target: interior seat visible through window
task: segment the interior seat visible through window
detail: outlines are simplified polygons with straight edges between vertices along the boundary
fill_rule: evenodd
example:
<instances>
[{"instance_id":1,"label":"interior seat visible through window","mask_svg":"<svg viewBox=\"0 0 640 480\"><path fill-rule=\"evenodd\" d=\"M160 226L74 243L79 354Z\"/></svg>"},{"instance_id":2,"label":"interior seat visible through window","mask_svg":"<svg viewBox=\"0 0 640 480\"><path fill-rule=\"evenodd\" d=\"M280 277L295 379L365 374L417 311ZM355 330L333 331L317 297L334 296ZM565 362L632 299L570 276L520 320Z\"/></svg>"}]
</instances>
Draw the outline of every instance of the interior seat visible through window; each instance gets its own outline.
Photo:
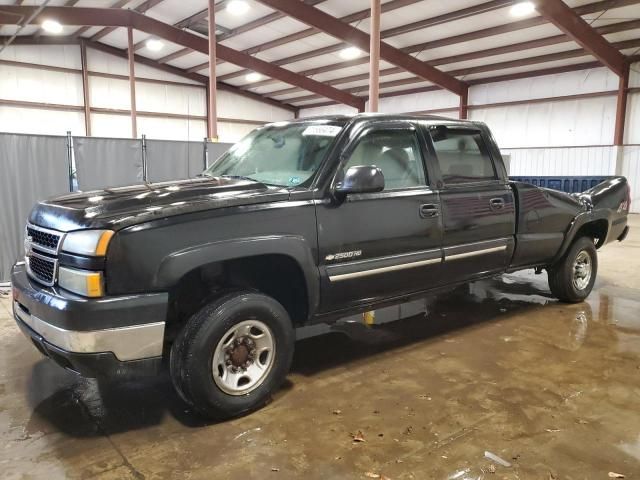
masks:
<instances>
[{"instance_id":1,"label":"interior seat visible through window","mask_svg":"<svg viewBox=\"0 0 640 480\"><path fill-rule=\"evenodd\" d=\"M391 190L422 186L426 184L418 140L413 130L391 129L387 130L378 130L365 134L353 151L348 161L344 166L345 171L352 166L365 165L374 165L382 170L385 180L385 190Z\"/></svg>"}]
</instances>

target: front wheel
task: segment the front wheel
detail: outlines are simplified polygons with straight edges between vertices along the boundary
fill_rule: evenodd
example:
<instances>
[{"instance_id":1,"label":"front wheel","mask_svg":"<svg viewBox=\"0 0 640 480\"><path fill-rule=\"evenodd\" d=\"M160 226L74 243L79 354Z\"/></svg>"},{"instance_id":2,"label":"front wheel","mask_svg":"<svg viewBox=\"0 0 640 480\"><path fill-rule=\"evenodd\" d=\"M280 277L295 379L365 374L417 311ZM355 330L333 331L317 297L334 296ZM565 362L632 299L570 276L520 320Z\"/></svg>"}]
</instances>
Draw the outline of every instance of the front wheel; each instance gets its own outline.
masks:
<instances>
[{"instance_id":1,"label":"front wheel","mask_svg":"<svg viewBox=\"0 0 640 480\"><path fill-rule=\"evenodd\" d=\"M593 240L588 237L581 237L574 242L564 257L552 268L548 272L549 285L553 295L563 302L574 303L583 301L590 293L595 282L598 264L597 261L597 252Z\"/></svg>"},{"instance_id":2,"label":"front wheel","mask_svg":"<svg viewBox=\"0 0 640 480\"><path fill-rule=\"evenodd\" d=\"M222 297L208 304L190 318L172 346L170 364L172 381L180 396L196 410L207 417L219 419L234 417L258 408L266 403L285 378L292 360L295 337L290 318L282 305L272 298L262 294L250 292L235 292Z\"/></svg>"}]
</instances>

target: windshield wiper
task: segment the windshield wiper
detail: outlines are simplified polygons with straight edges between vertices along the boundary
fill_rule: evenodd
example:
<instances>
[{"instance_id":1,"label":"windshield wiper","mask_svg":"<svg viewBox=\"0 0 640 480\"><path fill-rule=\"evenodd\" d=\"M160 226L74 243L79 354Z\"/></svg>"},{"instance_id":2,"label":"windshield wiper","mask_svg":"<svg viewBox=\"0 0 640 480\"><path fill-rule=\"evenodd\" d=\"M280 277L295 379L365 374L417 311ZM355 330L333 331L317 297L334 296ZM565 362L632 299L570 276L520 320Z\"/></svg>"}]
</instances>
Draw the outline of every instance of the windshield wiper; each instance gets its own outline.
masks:
<instances>
[{"instance_id":1,"label":"windshield wiper","mask_svg":"<svg viewBox=\"0 0 640 480\"><path fill-rule=\"evenodd\" d=\"M221 178L228 178L237 179L246 180L258 183L262 183L254 179L246 176L236 175L220 175Z\"/></svg>"}]
</instances>

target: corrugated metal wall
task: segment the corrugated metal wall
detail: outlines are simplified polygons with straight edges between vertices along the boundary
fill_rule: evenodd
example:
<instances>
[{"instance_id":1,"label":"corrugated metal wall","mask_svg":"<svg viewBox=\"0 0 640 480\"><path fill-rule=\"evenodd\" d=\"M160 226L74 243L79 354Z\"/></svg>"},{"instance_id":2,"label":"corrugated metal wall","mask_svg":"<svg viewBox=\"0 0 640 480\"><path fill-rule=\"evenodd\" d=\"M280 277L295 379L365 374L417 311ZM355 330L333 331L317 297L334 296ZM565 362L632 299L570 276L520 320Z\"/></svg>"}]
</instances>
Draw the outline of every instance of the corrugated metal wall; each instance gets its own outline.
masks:
<instances>
[{"instance_id":1,"label":"corrugated metal wall","mask_svg":"<svg viewBox=\"0 0 640 480\"><path fill-rule=\"evenodd\" d=\"M149 138L200 141L206 136L206 93L204 88L195 82L136 63L136 76L145 78L178 82L195 86L153 83L136 81L136 104L139 111L155 112L195 117L191 118L177 118L138 116L138 131ZM82 79L80 73L51 71L20 66L2 65L0 79L0 100L14 100L83 107ZM68 130L77 135L85 135L84 116L83 111L67 111L0 105L0 131L8 132L64 135ZM29 46L13 45L3 50L2 59L7 60L74 69L81 69L79 46ZM292 112L225 91L218 91L218 117L270 122L294 118ZM128 110L130 106L129 80L91 75L89 79L91 106L95 108ZM104 137L129 137L131 132L128 116L108 112L94 113L91 117L93 135ZM117 75L128 75L127 60L88 48L88 71ZM256 127L254 123L219 122L219 137L222 142L235 142Z\"/></svg>"}]
</instances>

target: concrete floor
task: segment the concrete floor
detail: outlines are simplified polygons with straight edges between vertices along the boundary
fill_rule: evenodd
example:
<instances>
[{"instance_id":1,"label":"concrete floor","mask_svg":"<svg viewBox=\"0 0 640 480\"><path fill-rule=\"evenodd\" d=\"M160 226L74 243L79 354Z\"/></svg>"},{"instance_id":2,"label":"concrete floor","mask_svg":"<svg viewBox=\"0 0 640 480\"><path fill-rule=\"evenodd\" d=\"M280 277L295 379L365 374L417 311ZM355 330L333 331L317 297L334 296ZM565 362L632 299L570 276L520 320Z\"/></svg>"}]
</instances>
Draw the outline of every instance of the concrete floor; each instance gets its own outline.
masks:
<instances>
[{"instance_id":1,"label":"concrete floor","mask_svg":"<svg viewBox=\"0 0 640 480\"><path fill-rule=\"evenodd\" d=\"M457 291L436 301L427 318L411 319L382 328L359 332L354 339L336 335L299 342L293 369L286 384L269 406L244 418L217 424L207 423L194 416L179 401L166 378L116 384L80 379L45 359L23 338L12 321L8 296L0 301L0 473L1 478L88 478L111 479L173 478L204 479L364 479L368 478L411 479L605 479L613 471L634 479L640 477L640 254L640 218L634 216L629 240L601 250L599 279L588 301L577 305L558 304L548 293L546 276L526 272L472 284L468 292ZM509 468L483 457L488 450L512 464ZM353 441L360 431L365 442Z\"/></svg>"}]
</instances>

